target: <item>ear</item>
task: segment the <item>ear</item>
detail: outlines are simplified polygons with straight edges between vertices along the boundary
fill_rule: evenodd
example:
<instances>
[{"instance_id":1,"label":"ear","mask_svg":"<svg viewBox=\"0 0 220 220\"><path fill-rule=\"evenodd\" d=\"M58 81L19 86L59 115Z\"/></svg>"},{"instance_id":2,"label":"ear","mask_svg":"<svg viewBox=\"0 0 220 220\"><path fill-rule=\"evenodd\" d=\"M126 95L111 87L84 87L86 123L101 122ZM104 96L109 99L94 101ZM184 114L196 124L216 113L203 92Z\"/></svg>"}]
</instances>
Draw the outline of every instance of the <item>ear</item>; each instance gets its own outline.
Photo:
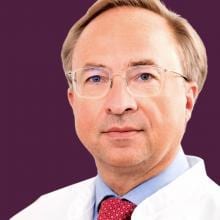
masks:
<instances>
[{"instance_id":1,"label":"ear","mask_svg":"<svg viewBox=\"0 0 220 220\"><path fill-rule=\"evenodd\" d=\"M185 118L187 123L191 117L192 113L196 100L198 96L198 86L196 82L186 82L186 109Z\"/></svg>"},{"instance_id":2,"label":"ear","mask_svg":"<svg viewBox=\"0 0 220 220\"><path fill-rule=\"evenodd\" d=\"M74 109L74 92L72 88L68 88L67 93L67 95L68 101L72 109Z\"/></svg>"}]
</instances>

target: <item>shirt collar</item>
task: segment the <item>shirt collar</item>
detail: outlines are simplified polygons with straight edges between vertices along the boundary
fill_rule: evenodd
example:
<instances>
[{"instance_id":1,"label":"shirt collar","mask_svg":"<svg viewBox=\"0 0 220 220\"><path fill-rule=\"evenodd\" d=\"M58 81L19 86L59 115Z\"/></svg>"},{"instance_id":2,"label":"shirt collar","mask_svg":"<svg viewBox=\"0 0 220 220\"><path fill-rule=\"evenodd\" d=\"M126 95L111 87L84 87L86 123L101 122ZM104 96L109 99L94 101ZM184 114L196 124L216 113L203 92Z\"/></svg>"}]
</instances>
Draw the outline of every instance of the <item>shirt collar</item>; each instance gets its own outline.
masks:
<instances>
[{"instance_id":1,"label":"shirt collar","mask_svg":"<svg viewBox=\"0 0 220 220\"><path fill-rule=\"evenodd\" d=\"M133 189L123 196L121 197L130 201L137 205L142 202L142 201L148 197L171 182L186 171L188 168L189 170L189 165L185 155L182 149L183 148L181 148L173 162L162 172L158 175L144 182ZM107 196L110 196L117 197L119 196L115 193L107 186L99 175L97 175L95 185L95 199L96 197L95 206L95 212L99 211L98 210L99 203Z\"/></svg>"}]
</instances>

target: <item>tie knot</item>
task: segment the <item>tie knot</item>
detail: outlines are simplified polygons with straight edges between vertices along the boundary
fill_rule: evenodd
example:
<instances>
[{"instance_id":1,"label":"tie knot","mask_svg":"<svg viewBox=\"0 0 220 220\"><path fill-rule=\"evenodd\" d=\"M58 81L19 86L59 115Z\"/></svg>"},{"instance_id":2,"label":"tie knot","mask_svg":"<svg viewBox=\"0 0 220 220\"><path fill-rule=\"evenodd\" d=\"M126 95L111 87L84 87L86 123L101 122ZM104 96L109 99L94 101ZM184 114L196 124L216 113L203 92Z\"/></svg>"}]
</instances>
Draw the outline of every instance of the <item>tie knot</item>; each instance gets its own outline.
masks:
<instances>
[{"instance_id":1,"label":"tie knot","mask_svg":"<svg viewBox=\"0 0 220 220\"><path fill-rule=\"evenodd\" d=\"M136 205L131 202L130 201L111 197L112 198L108 198L102 201L99 212L98 220L112 220L110 219L117 220L130 220L131 216L132 213L136 206Z\"/></svg>"}]
</instances>

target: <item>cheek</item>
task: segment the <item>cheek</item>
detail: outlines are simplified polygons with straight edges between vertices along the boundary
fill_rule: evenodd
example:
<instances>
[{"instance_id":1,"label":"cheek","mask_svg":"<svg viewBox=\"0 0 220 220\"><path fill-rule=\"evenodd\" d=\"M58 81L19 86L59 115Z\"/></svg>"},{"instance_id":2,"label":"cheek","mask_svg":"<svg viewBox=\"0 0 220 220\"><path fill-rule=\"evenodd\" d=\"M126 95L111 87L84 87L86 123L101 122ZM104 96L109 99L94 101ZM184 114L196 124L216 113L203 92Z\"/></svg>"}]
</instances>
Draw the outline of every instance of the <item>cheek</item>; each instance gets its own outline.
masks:
<instances>
[{"instance_id":1,"label":"cheek","mask_svg":"<svg viewBox=\"0 0 220 220\"><path fill-rule=\"evenodd\" d=\"M186 123L185 122L186 102L185 93L183 82L184 81L180 80L175 79L175 81L170 80L170 84L169 82L166 88L165 86L164 96L160 97L159 98L158 102L160 106L161 112L161 114L168 125L171 124L179 124L180 127L182 123Z\"/></svg>"},{"instance_id":2,"label":"cheek","mask_svg":"<svg viewBox=\"0 0 220 220\"><path fill-rule=\"evenodd\" d=\"M88 100L86 101L81 101L76 103L74 109L75 126L76 130L77 133L80 138L80 139L84 139L89 138L90 134L91 134L97 131L97 126L96 128L99 118L99 114L100 116L98 109L99 109L97 104L88 102Z\"/></svg>"},{"instance_id":3,"label":"cheek","mask_svg":"<svg viewBox=\"0 0 220 220\"><path fill-rule=\"evenodd\" d=\"M161 104L160 113L160 123L162 124L163 128L163 135L165 135L173 137L174 139L177 138L177 139L181 138L184 132L185 128L185 108L184 103L182 99L178 99L171 97L166 97Z\"/></svg>"},{"instance_id":4,"label":"cheek","mask_svg":"<svg viewBox=\"0 0 220 220\"><path fill-rule=\"evenodd\" d=\"M162 136L167 135L171 132L180 132L184 128L185 120L185 106L183 98L174 98L170 96L163 96L155 98L154 99L151 103L147 105L148 107L145 106L145 113L149 118L152 130L155 131L155 135L157 136L158 134Z\"/></svg>"}]
</instances>

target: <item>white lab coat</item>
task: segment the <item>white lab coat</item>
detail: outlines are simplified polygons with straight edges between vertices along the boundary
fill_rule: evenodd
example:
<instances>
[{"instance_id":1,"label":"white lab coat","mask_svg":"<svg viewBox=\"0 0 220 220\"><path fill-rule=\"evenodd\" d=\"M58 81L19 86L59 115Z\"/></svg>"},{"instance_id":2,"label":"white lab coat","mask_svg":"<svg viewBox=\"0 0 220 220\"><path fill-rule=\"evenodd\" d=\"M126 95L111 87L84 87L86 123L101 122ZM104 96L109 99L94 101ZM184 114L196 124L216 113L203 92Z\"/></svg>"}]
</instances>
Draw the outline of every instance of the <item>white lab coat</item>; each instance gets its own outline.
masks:
<instances>
[{"instance_id":1,"label":"white lab coat","mask_svg":"<svg viewBox=\"0 0 220 220\"><path fill-rule=\"evenodd\" d=\"M206 175L204 163L202 159L196 157L188 156L187 158L191 168L175 180L152 195L137 206L132 215L132 220L220 220L220 187L216 184ZM10 219L12 220L93 220L93 213L95 185L95 178L92 178L85 181L75 184L45 195L41 197L31 205Z\"/></svg>"}]
</instances>

